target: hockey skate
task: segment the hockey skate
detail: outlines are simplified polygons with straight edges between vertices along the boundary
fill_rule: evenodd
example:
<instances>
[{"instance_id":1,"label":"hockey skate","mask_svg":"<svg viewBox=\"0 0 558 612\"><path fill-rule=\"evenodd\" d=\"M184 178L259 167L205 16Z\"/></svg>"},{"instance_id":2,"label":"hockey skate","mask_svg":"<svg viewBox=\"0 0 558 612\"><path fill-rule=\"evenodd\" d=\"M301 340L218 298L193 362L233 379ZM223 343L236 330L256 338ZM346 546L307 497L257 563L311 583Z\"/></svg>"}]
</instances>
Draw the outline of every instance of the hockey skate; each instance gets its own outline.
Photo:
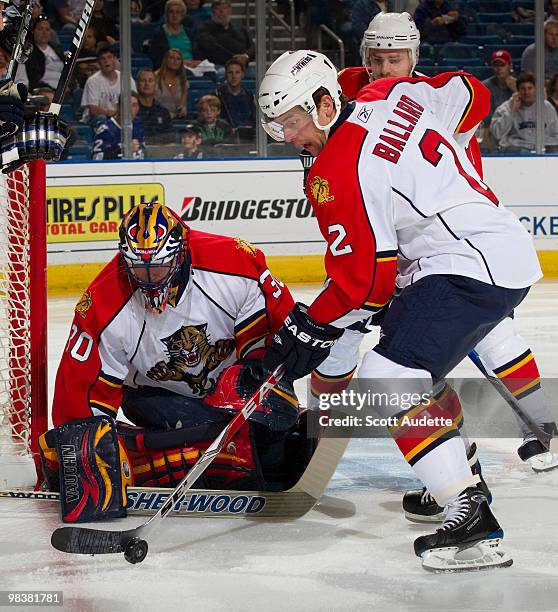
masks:
<instances>
[{"instance_id":1,"label":"hockey skate","mask_svg":"<svg viewBox=\"0 0 558 612\"><path fill-rule=\"evenodd\" d=\"M412 522L426 523L443 522L445 514L444 509L439 506L434 498L424 486L421 490L415 490L406 492L402 503L406 518ZM489 504L492 502L492 497L489 489L482 476L482 472L478 456L476 444L472 443L467 455L472 474L480 476L480 481L477 486L486 497Z\"/></svg>"},{"instance_id":2,"label":"hockey skate","mask_svg":"<svg viewBox=\"0 0 558 612\"><path fill-rule=\"evenodd\" d=\"M492 513L485 495L476 487L468 487L453 501L448 504L447 516L442 526L435 533L417 538L414 543L415 554L422 558L422 566L425 570L438 573L468 571L510 566L514 561L501 547L503 531Z\"/></svg>"},{"instance_id":3,"label":"hockey skate","mask_svg":"<svg viewBox=\"0 0 558 612\"><path fill-rule=\"evenodd\" d=\"M545 472L558 468L558 455L547 450L540 441L536 438L534 434L529 434L524 438L523 442L517 451L519 457L530 465L533 470L538 473ZM543 423L540 426L544 431L555 436L557 435L556 423Z\"/></svg>"}]
</instances>

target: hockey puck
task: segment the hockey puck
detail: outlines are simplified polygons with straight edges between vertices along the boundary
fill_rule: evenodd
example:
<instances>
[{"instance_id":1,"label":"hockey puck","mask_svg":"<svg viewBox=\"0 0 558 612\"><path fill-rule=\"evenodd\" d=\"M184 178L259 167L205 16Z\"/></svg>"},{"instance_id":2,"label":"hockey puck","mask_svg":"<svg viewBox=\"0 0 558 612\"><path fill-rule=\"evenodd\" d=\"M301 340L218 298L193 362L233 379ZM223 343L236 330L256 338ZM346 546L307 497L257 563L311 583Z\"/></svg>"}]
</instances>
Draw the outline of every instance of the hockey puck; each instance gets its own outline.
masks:
<instances>
[{"instance_id":1,"label":"hockey puck","mask_svg":"<svg viewBox=\"0 0 558 612\"><path fill-rule=\"evenodd\" d=\"M132 564L136 564L142 562L145 558L147 554L148 550L148 544L146 541L136 537L130 540L126 545L124 552L124 556L127 561Z\"/></svg>"}]
</instances>

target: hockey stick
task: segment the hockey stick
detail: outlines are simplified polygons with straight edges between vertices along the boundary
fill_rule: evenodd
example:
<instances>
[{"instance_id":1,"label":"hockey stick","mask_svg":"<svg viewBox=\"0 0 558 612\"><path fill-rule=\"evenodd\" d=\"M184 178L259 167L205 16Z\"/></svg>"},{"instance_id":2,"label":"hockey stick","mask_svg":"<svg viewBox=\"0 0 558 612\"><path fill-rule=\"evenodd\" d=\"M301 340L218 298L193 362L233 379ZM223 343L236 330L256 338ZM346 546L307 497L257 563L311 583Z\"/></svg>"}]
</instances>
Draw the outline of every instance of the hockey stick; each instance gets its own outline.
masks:
<instances>
[{"instance_id":1,"label":"hockey stick","mask_svg":"<svg viewBox=\"0 0 558 612\"><path fill-rule=\"evenodd\" d=\"M66 53L66 57L60 78L53 97L53 100L49 108L49 112L59 116L63 99L84 40L86 30L91 20L95 4L95 0L85 0L85 5L81 15L69 49Z\"/></svg>"},{"instance_id":2,"label":"hockey stick","mask_svg":"<svg viewBox=\"0 0 558 612\"><path fill-rule=\"evenodd\" d=\"M22 13L21 18L16 37L16 41L13 48L11 58L7 68L6 76L12 84L19 66L22 61L23 53L28 36L32 18L33 3L32 0L27 0L25 7Z\"/></svg>"},{"instance_id":3,"label":"hockey stick","mask_svg":"<svg viewBox=\"0 0 558 612\"><path fill-rule=\"evenodd\" d=\"M551 435L546 432L527 414L523 410L520 406L517 400L502 381L485 367L476 351L472 351L468 356L479 369L500 395L508 404L513 411L531 431L543 446L553 453L558 453L558 438Z\"/></svg>"},{"instance_id":4,"label":"hockey stick","mask_svg":"<svg viewBox=\"0 0 558 612\"><path fill-rule=\"evenodd\" d=\"M135 529L120 531L101 530L77 527L64 527L56 529L51 536L51 543L53 547L64 552L82 554L103 554L124 552L125 559L131 563L141 562L147 554L148 548L147 542L139 536L145 536L159 526L176 504L180 503L184 496L219 453L284 375L285 367L281 363L267 378L247 402L243 409L239 411L202 455L170 495L155 515Z\"/></svg>"},{"instance_id":5,"label":"hockey stick","mask_svg":"<svg viewBox=\"0 0 558 612\"><path fill-rule=\"evenodd\" d=\"M247 518L251 520L276 520L287 521L299 519L312 509L322 496L340 460L349 441L348 437L342 439L328 438L321 439L305 471L296 484L286 491L256 491L210 490L190 489L181 501L175 503L169 516L212 518ZM172 493L172 488L128 487L127 514L137 516L153 516ZM0 498L8 499L59 502L60 497L59 492L38 491L19 489L0 490Z\"/></svg>"}]
</instances>

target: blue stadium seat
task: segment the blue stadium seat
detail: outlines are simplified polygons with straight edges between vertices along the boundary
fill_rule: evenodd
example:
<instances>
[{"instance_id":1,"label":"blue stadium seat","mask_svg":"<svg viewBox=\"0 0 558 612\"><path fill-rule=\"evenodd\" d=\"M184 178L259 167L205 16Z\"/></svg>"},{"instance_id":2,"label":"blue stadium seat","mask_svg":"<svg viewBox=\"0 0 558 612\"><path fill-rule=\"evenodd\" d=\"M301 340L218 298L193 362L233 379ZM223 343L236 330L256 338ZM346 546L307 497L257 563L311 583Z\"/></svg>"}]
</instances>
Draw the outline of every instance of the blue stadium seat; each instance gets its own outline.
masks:
<instances>
[{"instance_id":1,"label":"blue stadium seat","mask_svg":"<svg viewBox=\"0 0 558 612\"><path fill-rule=\"evenodd\" d=\"M86 144L74 144L69 148L68 155L68 160L86 160L90 159L90 155L91 149L90 145Z\"/></svg>"},{"instance_id":2,"label":"blue stadium seat","mask_svg":"<svg viewBox=\"0 0 558 612\"><path fill-rule=\"evenodd\" d=\"M512 23L506 25L506 30L512 35L530 36L534 36L534 26L533 22L524 22L522 23Z\"/></svg>"},{"instance_id":3,"label":"blue stadium seat","mask_svg":"<svg viewBox=\"0 0 558 612\"><path fill-rule=\"evenodd\" d=\"M478 79L482 81L489 78L493 75L493 71L491 67L487 66L464 66L463 71L467 72Z\"/></svg>"},{"instance_id":4,"label":"blue stadium seat","mask_svg":"<svg viewBox=\"0 0 558 612\"><path fill-rule=\"evenodd\" d=\"M428 58L426 58L419 56L418 68L426 66L431 66L435 65L433 59L426 57Z\"/></svg>"},{"instance_id":5,"label":"blue stadium seat","mask_svg":"<svg viewBox=\"0 0 558 612\"><path fill-rule=\"evenodd\" d=\"M471 44L479 46L492 45L497 45L502 44L501 38L497 35L468 35L460 38L460 42L467 44Z\"/></svg>"},{"instance_id":6,"label":"blue stadium seat","mask_svg":"<svg viewBox=\"0 0 558 612\"><path fill-rule=\"evenodd\" d=\"M244 79L243 83L247 90L254 94L256 93L256 81L253 79Z\"/></svg>"},{"instance_id":7,"label":"blue stadium seat","mask_svg":"<svg viewBox=\"0 0 558 612\"><path fill-rule=\"evenodd\" d=\"M535 42L534 36L514 35L507 39L507 44L512 45L522 45L525 47Z\"/></svg>"},{"instance_id":8,"label":"blue stadium seat","mask_svg":"<svg viewBox=\"0 0 558 612\"><path fill-rule=\"evenodd\" d=\"M486 24L478 23L470 23L468 24L467 25L467 34L470 35L486 35L487 33L487 29Z\"/></svg>"},{"instance_id":9,"label":"blue stadium seat","mask_svg":"<svg viewBox=\"0 0 558 612\"><path fill-rule=\"evenodd\" d=\"M437 56L440 63L443 61L447 66L448 60L466 60L479 57L480 55L477 45L464 44L458 43L447 43L438 48Z\"/></svg>"},{"instance_id":10,"label":"blue stadium seat","mask_svg":"<svg viewBox=\"0 0 558 612\"><path fill-rule=\"evenodd\" d=\"M500 12L494 13L482 12L478 14L478 19L480 23L500 23L498 24L507 23L513 23L513 17L511 12Z\"/></svg>"},{"instance_id":11,"label":"blue stadium seat","mask_svg":"<svg viewBox=\"0 0 558 612\"><path fill-rule=\"evenodd\" d=\"M60 32L58 34L58 38L61 46L65 52L69 49L74 36L73 33L67 34L69 33Z\"/></svg>"},{"instance_id":12,"label":"blue stadium seat","mask_svg":"<svg viewBox=\"0 0 558 612\"><path fill-rule=\"evenodd\" d=\"M509 0L479 0L478 3L480 11L488 13L506 12L510 10L510 4Z\"/></svg>"},{"instance_id":13,"label":"blue stadium seat","mask_svg":"<svg viewBox=\"0 0 558 612\"><path fill-rule=\"evenodd\" d=\"M74 109L72 104L63 104L60 111L60 118L68 123L72 123L75 119Z\"/></svg>"},{"instance_id":14,"label":"blue stadium seat","mask_svg":"<svg viewBox=\"0 0 558 612\"><path fill-rule=\"evenodd\" d=\"M449 70L448 66L453 66L457 65L459 70L463 69L464 66L483 66L483 61L479 58L448 58L439 60L439 65L445 68L445 72Z\"/></svg>"},{"instance_id":15,"label":"blue stadium seat","mask_svg":"<svg viewBox=\"0 0 558 612\"><path fill-rule=\"evenodd\" d=\"M426 58L434 60L435 56L435 49L431 44L427 43L421 43L419 47L419 57L424 59L425 58Z\"/></svg>"},{"instance_id":16,"label":"blue stadium seat","mask_svg":"<svg viewBox=\"0 0 558 612\"><path fill-rule=\"evenodd\" d=\"M77 135L77 143L84 143L91 144L93 140L92 128L88 125L79 123L73 125Z\"/></svg>"}]
</instances>

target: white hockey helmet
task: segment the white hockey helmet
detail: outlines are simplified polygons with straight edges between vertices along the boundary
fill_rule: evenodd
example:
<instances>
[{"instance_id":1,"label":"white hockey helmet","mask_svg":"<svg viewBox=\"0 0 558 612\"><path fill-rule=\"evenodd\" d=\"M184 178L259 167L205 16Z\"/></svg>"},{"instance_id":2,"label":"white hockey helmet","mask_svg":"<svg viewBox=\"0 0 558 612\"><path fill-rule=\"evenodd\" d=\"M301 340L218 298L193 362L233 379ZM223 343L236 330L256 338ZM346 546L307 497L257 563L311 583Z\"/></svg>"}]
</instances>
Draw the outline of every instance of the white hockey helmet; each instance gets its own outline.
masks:
<instances>
[{"instance_id":1,"label":"white hockey helmet","mask_svg":"<svg viewBox=\"0 0 558 612\"><path fill-rule=\"evenodd\" d=\"M337 80L337 70L325 55L311 50L298 50L284 52L268 69L260 85L258 95L258 103L263 116L261 120L265 130L274 140L283 141L284 137L282 126L274 120L294 107L299 106L310 115L316 127L322 130L327 130L333 125L339 116L341 109L341 102L340 97L342 92ZM312 96L321 87L327 89L335 104L336 112L332 121L325 126L319 125L316 105Z\"/></svg>"},{"instance_id":2,"label":"white hockey helmet","mask_svg":"<svg viewBox=\"0 0 558 612\"><path fill-rule=\"evenodd\" d=\"M413 70L418 60L419 55L420 37L420 33L413 19L410 14L406 12L400 13L379 13L370 23L363 36L361 47L361 53L363 65L367 66L366 62L367 56L367 49L391 50L394 49L408 49L409 52Z\"/></svg>"}]
</instances>

